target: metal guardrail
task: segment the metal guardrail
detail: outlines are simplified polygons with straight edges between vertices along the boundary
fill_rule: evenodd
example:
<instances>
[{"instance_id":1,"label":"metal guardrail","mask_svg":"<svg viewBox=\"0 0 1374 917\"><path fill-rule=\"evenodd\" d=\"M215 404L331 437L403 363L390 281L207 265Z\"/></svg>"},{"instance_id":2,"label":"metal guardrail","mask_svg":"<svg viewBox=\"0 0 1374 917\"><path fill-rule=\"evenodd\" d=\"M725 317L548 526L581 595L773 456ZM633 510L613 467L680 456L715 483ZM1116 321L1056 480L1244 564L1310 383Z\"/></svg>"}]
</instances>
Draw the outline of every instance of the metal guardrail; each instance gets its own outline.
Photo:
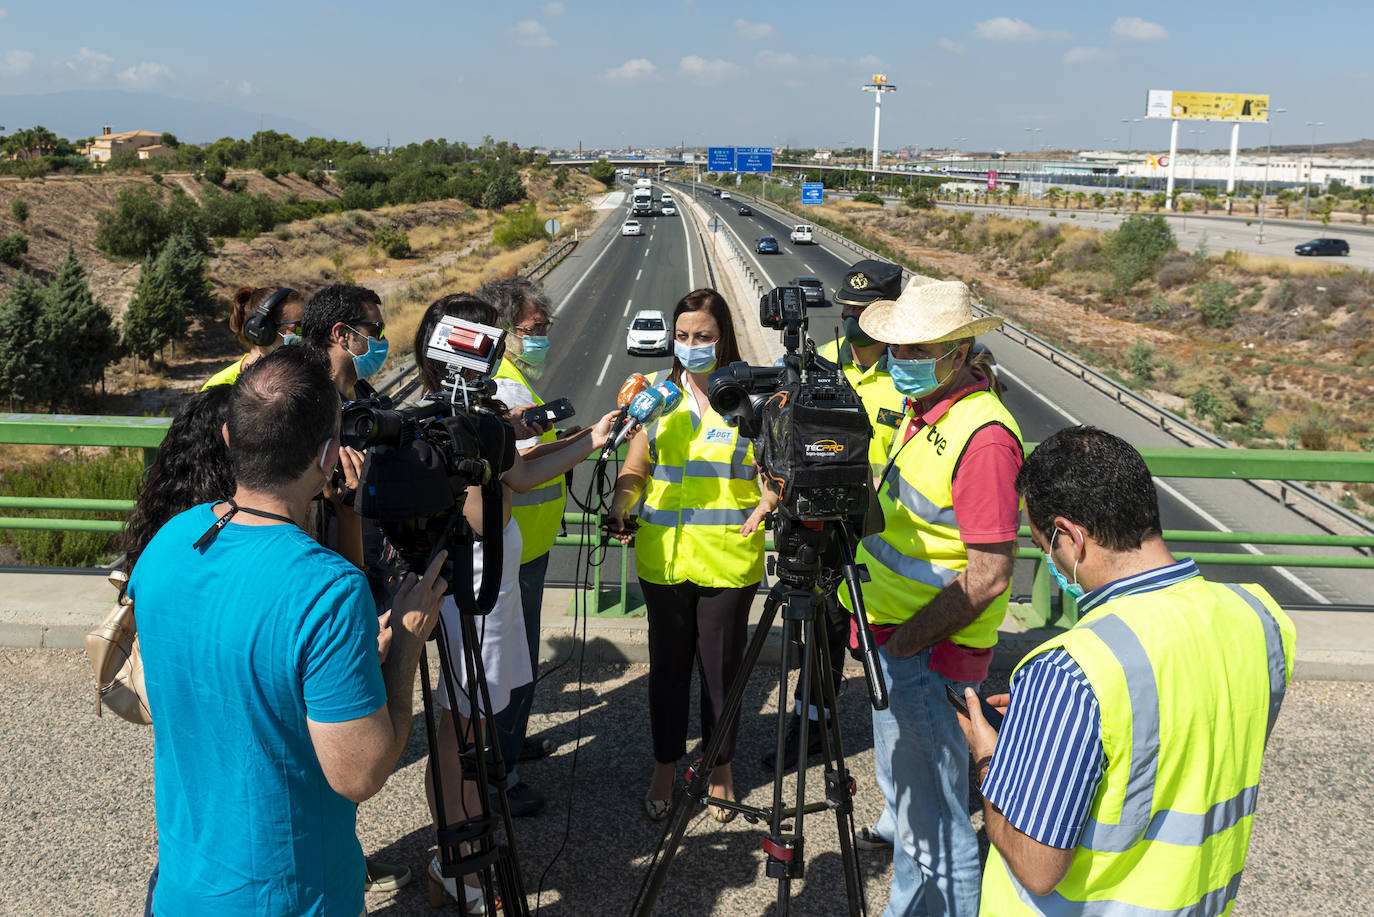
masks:
<instances>
[{"instance_id":1,"label":"metal guardrail","mask_svg":"<svg viewBox=\"0 0 1374 917\"><path fill-rule=\"evenodd\" d=\"M1114 398L1120 405L1157 424L1161 431L1187 442L1181 432L1219 448L1230 450L1237 448L1121 384L1030 332L1004 319L1000 332L1027 347L1061 368L1072 371L1083 381ZM1278 494L1254 484L1260 491L1319 527L1331 531L1328 524L1288 500L1289 490L1355 529L1374 534L1374 524L1321 496L1296 480L1278 480ZM867 258L888 261L887 257L872 251L813 221L814 228L829 239ZM736 192L788 217L798 216L775 203L748 192ZM902 265L904 282L916 274ZM1355 480L1328 478L1334 481ZM1164 476L1187 477L1175 474Z\"/></svg>"},{"instance_id":2,"label":"metal guardrail","mask_svg":"<svg viewBox=\"0 0 1374 917\"><path fill-rule=\"evenodd\" d=\"M531 280L538 280L549 272L579 245L579 239L575 237L561 243L546 256L525 272L524 276Z\"/></svg>"}]
</instances>

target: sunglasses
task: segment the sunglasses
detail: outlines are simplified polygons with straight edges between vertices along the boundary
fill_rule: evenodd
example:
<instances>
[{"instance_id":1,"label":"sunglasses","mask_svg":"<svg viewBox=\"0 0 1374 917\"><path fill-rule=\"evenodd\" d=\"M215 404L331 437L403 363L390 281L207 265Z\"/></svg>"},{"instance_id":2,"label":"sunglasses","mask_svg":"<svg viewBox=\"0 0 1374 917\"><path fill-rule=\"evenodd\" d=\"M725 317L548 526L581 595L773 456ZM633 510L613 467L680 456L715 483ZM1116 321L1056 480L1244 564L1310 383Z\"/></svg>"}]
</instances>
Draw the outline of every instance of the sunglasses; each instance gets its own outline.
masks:
<instances>
[{"instance_id":1,"label":"sunglasses","mask_svg":"<svg viewBox=\"0 0 1374 917\"><path fill-rule=\"evenodd\" d=\"M380 340L385 339L385 322L381 321L356 320L344 323L353 330L359 333L364 333L358 329L370 329L372 333L370 336Z\"/></svg>"}]
</instances>

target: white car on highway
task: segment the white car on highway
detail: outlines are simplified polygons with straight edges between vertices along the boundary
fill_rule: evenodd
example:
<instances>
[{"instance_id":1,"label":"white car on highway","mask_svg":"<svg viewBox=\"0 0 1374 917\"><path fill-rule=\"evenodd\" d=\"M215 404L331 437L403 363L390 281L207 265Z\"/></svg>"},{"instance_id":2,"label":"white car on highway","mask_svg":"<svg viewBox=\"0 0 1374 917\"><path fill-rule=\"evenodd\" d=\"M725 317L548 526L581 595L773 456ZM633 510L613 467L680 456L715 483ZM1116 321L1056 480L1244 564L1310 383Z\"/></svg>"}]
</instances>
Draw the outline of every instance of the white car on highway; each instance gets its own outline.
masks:
<instances>
[{"instance_id":1,"label":"white car on highway","mask_svg":"<svg viewBox=\"0 0 1374 917\"><path fill-rule=\"evenodd\" d=\"M643 231L642 224L637 220L627 220L622 224L621 233L622 236L639 236L643 235Z\"/></svg>"},{"instance_id":2,"label":"white car on highway","mask_svg":"<svg viewBox=\"0 0 1374 917\"><path fill-rule=\"evenodd\" d=\"M661 215L666 216L674 216L677 214L677 210L672 200L666 198L662 200L660 210Z\"/></svg>"},{"instance_id":3,"label":"white car on highway","mask_svg":"<svg viewBox=\"0 0 1374 917\"><path fill-rule=\"evenodd\" d=\"M728 200L732 198L729 192L725 190L720 190L720 198L723 200Z\"/></svg>"},{"instance_id":4,"label":"white car on highway","mask_svg":"<svg viewBox=\"0 0 1374 917\"><path fill-rule=\"evenodd\" d=\"M802 244L813 244L813 231L811 225L801 224L797 224L791 232L790 236L790 240L793 245Z\"/></svg>"},{"instance_id":5,"label":"white car on highway","mask_svg":"<svg viewBox=\"0 0 1374 917\"><path fill-rule=\"evenodd\" d=\"M628 354L665 354L669 352L669 335L666 321L662 312L655 310L641 310L636 312L627 330L626 348Z\"/></svg>"}]
</instances>

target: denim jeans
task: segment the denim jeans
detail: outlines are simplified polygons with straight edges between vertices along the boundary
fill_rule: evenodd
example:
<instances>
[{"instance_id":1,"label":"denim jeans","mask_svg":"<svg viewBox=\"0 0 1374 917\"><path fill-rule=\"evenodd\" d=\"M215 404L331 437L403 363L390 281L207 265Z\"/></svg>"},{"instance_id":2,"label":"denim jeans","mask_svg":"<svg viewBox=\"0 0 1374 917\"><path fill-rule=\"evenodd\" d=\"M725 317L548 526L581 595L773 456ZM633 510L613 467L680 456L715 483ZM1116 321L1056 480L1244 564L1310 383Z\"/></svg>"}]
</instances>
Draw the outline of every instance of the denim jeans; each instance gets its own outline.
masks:
<instances>
[{"instance_id":1,"label":"denim jeans","mask_svg":"<svg viewBox=\"0 0 1374 917\"><path fill-rule=\"evenodd\" d=\"M883 646L878 653L890 700L887 710L873 712L876 782L885 799L885 810L878 829L893 831L893 880L889 904L883 917L975 917L978 911L981 885L978 842L968 812L968 748L945 692L946 684L961 692L964 684L953 682L928 668L930 649L908 658L893 657Z\"/></svg>"},{"instance_id":2,"label":"denim jeans","mask_svg":"<svg viewBox=\"0 0 1374 917\"><path fill-rule=\"evenodd\" d=\"M540 626L542 599L550 554L546 553L521 565L519 571L519 582L523 616L530 654L531 669L534 679L528 684L512 690L509 705L494 716L497 743L507 767L510 787L519 780L516 769L526 735L538 670L539 652L541 643Z\"/></svg>"}]
</instances>

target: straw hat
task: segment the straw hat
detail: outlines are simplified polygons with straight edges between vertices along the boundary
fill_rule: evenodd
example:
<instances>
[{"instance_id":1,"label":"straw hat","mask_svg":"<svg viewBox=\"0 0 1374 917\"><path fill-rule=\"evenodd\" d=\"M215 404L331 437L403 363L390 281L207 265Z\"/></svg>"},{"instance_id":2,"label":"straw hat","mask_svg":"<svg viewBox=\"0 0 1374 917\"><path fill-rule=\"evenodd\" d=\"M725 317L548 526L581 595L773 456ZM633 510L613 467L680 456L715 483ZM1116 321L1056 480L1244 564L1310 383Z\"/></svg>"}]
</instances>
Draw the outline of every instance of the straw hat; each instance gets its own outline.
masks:
<instances>
[{"instance_id":1,"label":"straw hat","mask_svg":"<svg viewBox=\"0 0 1374 917\"><path fill-rule=\"evenodd\" d=\"M877 301L866 308L859 320L861 329L876 340L891 344L914 344L935 343L972 337L991 331L1002 325L1003 319L994 316L978 317L975 311L977 299L967 285L958 281L938 281L918 283L913 279L896 300Z\"/></svg>"}]
</instances>

